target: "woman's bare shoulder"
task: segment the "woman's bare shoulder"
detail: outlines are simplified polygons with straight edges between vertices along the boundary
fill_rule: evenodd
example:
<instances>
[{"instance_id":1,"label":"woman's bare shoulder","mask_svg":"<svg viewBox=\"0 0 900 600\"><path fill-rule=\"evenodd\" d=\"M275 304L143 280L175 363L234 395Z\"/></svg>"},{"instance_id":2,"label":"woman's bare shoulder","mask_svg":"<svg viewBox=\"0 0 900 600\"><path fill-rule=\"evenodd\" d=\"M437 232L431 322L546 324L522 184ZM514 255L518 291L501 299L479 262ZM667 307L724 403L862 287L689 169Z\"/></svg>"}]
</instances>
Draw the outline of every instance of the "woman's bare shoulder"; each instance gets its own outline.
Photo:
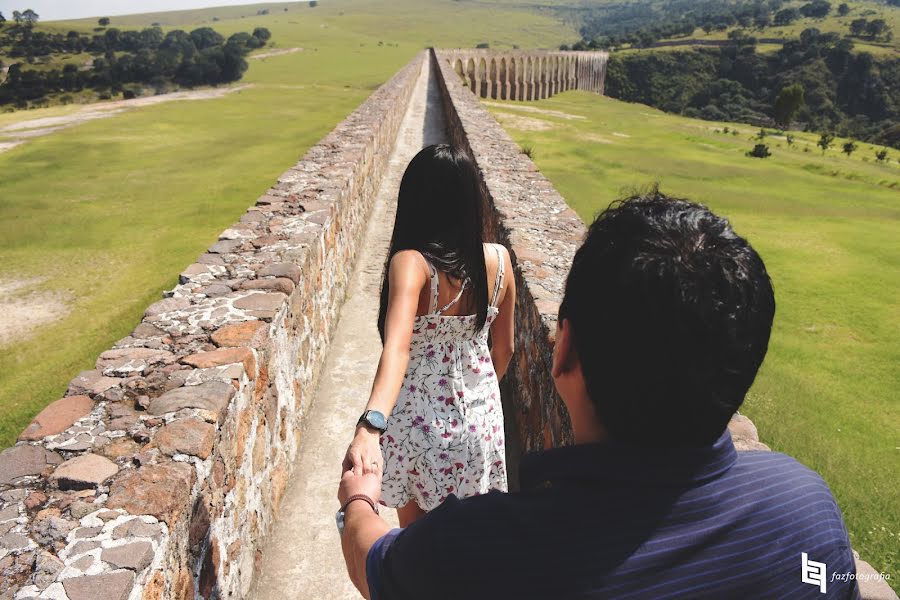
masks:
<instances>
[{"instance_id":1,"label":"woman's bare shoulder","mask_svg":"<svg viewBox=\"0 0 900 600\"><path fill-rule=\"evenodd\" d=\"M427 261L419 251L411 249L397 251L391 258L389 268L390 271L397 274L417 274L421 272L428 273Z\"/></svg>"}]
</instances>

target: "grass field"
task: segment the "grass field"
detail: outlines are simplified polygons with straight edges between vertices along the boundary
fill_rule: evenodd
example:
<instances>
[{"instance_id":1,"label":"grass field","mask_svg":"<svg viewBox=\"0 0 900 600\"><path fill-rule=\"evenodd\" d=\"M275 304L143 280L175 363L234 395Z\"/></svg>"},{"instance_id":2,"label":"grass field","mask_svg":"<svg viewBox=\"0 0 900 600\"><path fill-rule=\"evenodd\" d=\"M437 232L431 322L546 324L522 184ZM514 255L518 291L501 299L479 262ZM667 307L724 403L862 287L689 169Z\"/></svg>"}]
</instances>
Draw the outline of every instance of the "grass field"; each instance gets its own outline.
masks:
<instances>
[{"instance_id":1,"label":"grass field","mask_svg":"<svg viewBox=\"0 0 900 600\"><path fill-rule=\"evenodd\" d=\"M312 145L364 100L375 89L426 45L472 45L484 41L494 46L554 46L577 38L576 32L549 17L521 9L458 5L438 0L329 0L312 9L305 3L262 5L113 18L113 26L142 26L157 22L168 28L210 24L224 34L266 26L272 31L275 48L304 48L301 52L251 61L243 82L253 86L218 99L160 104L56 132L0 154L0 283L25 282L19 293L36 292L65 300L65 315L4 348L0 356L0 446L10 445L35 413L65 392L67 382L138 323L145 307L178 281L176 276ZM0 128L22 120L70 114L78 107L68 106L0 114ZM95 19L41 26L90 30ZM268 7L271 14L257 17L256 12Z\"/></svg>"},{"instance_id":2,"label":"grass field","mask_svg":"<svg viewBox=\"0 0 900 600\"><path fill-rule=\"evenodd\" d=\"M741 125L737 136L720 132L736 126L671 116L642 105L628 104L582 92L569 92L534 104L490 103L488 107L520 145L532 147L536 163L583 219L589 222L597 212L630 189L658 182L664 192L702 202L731 219L735 229L760 250L774 282L778 307L768 358L743 410L757 423L763 442L794 456L823 475L834 491L849 526L854 547L877 568L893 574L893 586L900 577L900 487L896 484L900 465L900 351L900 191L900 155L894 150L891 164L877 164L868 144L850 158L833 149L823 157L811 135L797 133L797 147L789 149L783 139L767 138L774 156L764 160L746 157L756 130Z\"/></svg>"}]
</instances>

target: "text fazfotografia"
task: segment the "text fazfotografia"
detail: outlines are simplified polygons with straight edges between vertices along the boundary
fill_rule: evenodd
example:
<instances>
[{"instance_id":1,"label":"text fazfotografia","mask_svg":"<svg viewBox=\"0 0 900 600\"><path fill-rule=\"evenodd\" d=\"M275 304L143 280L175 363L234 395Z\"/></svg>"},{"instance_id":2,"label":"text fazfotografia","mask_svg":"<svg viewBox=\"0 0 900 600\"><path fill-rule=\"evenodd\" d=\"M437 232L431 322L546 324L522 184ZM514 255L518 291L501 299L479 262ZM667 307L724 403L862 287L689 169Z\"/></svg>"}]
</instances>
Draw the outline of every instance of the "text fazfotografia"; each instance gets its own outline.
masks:
<instances>
[{"instance_id":1,"label":"text fazfotografia","mask_svg":"<svg viewBox=\"0 0 900 600\"><path fill-rule=\"evenodd\" d=\"M831 576L830 581L850 581L854 580L866 582L876 580L887 581L891 578L889 573L880 572L882 573L832 573Z\"/></svg>"}]
</instances>

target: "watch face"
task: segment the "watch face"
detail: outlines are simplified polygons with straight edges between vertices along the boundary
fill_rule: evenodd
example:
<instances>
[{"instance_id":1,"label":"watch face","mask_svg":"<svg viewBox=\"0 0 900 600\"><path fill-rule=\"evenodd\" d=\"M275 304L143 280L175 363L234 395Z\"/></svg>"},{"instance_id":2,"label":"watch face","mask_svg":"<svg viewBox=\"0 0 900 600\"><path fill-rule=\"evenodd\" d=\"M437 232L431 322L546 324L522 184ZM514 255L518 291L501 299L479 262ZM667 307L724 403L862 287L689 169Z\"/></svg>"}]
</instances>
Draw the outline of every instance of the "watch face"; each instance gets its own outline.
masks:
<instances>
[{"instance_id":1,"label":"watch face","mask_svg":"<svg viewBox=\"0 0 900 600\"><path fill-rule=\"evenodd\" d=\"M336 523L339 534L343 532L345 521L345 514L343 510L338 510L335 516Z\"/></svg>"},{"instance_id":2,"label":"watch face","mask_svg":"<svg viewBox=\"0 0 900 600\"><path fill-rule=\"evenodd\" d=\"M366 418L367 422L372 426L378 429L383 431L386 427L386 420L385 416L381 413L377 411L369 411Z\"/></svg>"}]
</instances>

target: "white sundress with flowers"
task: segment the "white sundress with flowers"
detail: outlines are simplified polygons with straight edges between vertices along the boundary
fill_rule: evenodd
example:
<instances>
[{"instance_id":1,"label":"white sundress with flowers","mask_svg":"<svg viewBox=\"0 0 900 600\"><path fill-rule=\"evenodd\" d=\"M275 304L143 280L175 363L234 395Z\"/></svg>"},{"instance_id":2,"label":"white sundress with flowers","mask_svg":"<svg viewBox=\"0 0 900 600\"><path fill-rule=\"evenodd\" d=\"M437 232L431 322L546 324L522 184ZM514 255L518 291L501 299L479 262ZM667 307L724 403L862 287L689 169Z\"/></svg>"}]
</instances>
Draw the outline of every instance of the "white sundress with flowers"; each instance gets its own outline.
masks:
<instances>
[{"instance_id":1,"label":"white sundress with flowers","mask_svg":"<svg viewBox=\"0 0 900 600\"><path fill-rule=\"evenodd\" d=\"M431 274L431 297L429 314L415 317L408 368L398 399L381 439L384 464L381 502L387 506L400 507L412 500L425 511L433 510L451 494L461 498L485 493L491 490L507 491L503 414L498 383L488 346L488 331L499 312L496 303L503 283L504 262L500 246L494 245L500 261L485 324L475 332L476 315L446 316L442 314L459 300L469 280L464 281L456 298L437 311L438 279L436 268L429 263Z\"/></svg>"}]
</instances>

